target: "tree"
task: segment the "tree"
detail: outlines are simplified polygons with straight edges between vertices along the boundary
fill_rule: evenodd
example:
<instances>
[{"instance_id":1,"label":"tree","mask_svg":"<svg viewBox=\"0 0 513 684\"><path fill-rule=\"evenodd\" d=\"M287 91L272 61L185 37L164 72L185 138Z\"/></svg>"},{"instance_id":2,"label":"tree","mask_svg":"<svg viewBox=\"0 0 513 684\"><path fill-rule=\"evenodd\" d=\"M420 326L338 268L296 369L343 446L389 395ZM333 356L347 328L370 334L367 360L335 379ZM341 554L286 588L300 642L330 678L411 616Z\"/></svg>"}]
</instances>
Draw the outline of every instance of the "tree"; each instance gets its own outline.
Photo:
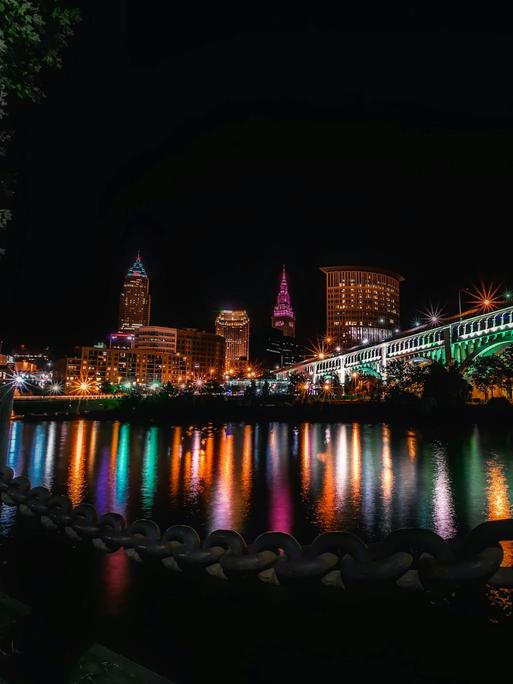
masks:
<instances>
[{"instance_id":1,"label":"tree","mask_svg":"<svg viewBox=\"0 0 513 684\"><path fill-rule=\"evenodd\" d=\"M268 399L270 396L270 385L268 381L269 380L265 380L262 386L261 393L261 395L260 395L262 399Z\"/></svg>"},{"instance_id":2,"label":"tree","mask_svg":"<svg viewBox=\"0 0 513 684\"><path fill-rule=\"evenodd\" d=\"M307 377L305 373L293 372L289 377L289 383L288 394L295 397L300 396L305 392L304 388L307 381Z\"/></svg>"},{"instance_id":3,"label":"tree","mask_svg":"<svg viewBox=\"0 0 513 684\"><path fill-rule=\"evenodd\" d=\"M500 355L500 358L502 363L503 375L503 384L508 396L510 400L513 399L513 345L509 345Z\"/></svg>"},{"instance_id":4,"label":"tree","mask_svg":"<svg viewBox=\"0 0 513 684\"><path fill-rule=\"evenodd\" d=\"M75 8L65 8L60 0L0 0L0 119L3 123L0 133L0 161L2 165L0 176L0 231L5 229L12 217L10 206L14 192L15 175L11 169L4 168L8 145L13 135L11 108L15 102L29 101L35 103L41 102L45 95L40 82L42 73L49 69L59 69L62 65L62 53L68 44L68 39L73 35L75 26L80 20L79 10ZM0 247L0 255L5 252Z\"/></svg>"},{"instance_id":5,"label":"tree","mask_svg":"<svg viewBox=\"0 0 513 684\"><path fill-rule=\"evenodd\" d=\"M256 398L257 394L256 380L252 380L250 384L246 386L244 393L244 397L247 398L251 399Z\"/></svg>"},{"instance_id":6,"label":"tree","mask_svg":"<svg viewBox=\"0 0 513 684\"><path fill-rule=\"evenodd\" d=\"M205 389L207 394L211 395L217 395L222 394L223 390L222 385L218 381L214 379L209 379L205 385Z\"/></svg>"},{"instance_id":7,"label":"tree","mask_svg":"<svg viewBox=\"0 0 513 684\"><path fill-rule=\"evenodd\" d=\"M114 392L115 391L114 387L111 382L105 380L101 382L100 388L100 392L103 394L110 394Z\"/></svg>"},{"instance_id":8,"label":"tree","mask_svg":"<svg viewBox=\"0 0 513 684\"><path fill-rule=\"evenodd\" d=\"M388 363L386 367L386 375L385 396L389 399L394 398L405 397L422 396L424 376L427 364L422 364L410 361L397 359Z\"/></svg>"},{"instance_id":9,"label":"tree","mask_svg":"<svg viewBox=\"0 0 513 684\"><path fill-rule=\"evenodd\" d=\"M431 399L435 401L438 406L443 406L459 404L467 401L470 394L471 388L468 382L464 379L460 367L456 364L447 367L440 363L432 363L425 367L422 382L423 385L422 394L423 399Z\"/></svg>"},{"instance_id":10,"label":"tree","mask_svg":"<svg viewBox=\"0 0 513 684\"><path fill-rule=\"evenodd\" d=\"M472 380L472 383L476 388L484 393L486 400L488 397L489 390L493 398L493 393L494 387L502 385L504 377L504 367L500 358L491 354L490 356L479 356L473 359L468 369L468 373Z\"/></svg>"},{"instance_id":11,"label":"tree","mask_svg":"<svg viewBox=\"0 0 513 684\"><path fill-rule=\"evenodd\" d=\"M376 401L382 398L383 392L384 387L382 379L366 371L364 369L360 375L360 380L361 380L365 390L365 393L369 396L371 400Z\"/></svg>"}]
</instances>

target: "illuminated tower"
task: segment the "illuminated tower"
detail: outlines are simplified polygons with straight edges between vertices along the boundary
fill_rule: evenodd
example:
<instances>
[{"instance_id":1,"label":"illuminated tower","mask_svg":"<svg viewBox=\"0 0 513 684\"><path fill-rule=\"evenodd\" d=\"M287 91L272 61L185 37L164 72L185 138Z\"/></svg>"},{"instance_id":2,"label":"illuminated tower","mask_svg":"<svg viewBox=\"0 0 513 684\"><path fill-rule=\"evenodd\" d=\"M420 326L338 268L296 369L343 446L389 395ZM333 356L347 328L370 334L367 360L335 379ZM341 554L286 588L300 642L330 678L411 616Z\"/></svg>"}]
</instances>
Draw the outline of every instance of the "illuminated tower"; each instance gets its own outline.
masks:
<instances>
[{"instance_id":1,"label":"illuminated tower","mask_svg":"<svg viewBox=\"0 0 513 684\"><path fill-rule=\"evenodd\" d=\"M249 361L249 343L250 321L248 314L245 310L221 310L216 318L215 324L216 334L225 338L225 364L227 368L232 365L237 365L237 361Z\"/></svg>"},{"instance_id":2,"label":"illuminated tower","mask_svg":"<svg viewBox=\"0 0 513 684\"><path fill-rule=\"evenodd\" d=\"M120 299L119 318L118 330L121 332L133 331L140 327L149 325L151 298L149 292L149 280L145 270L139 252L136 260L125 277Z\"/></svg>"},{"instance_id":3,"label":"illuminated tower","mask_svg":"<svg viewBox=\"0 0 513 684\"><path fill-rule=\"evenodd\" d=\"M282 332L284 336L291 337L295 337L295 318L291 303L288 287L285 266L283 266L282 278L278 295L272 318L272 327Z\"/></svg>"},{"instance_id":4,"label":"illuminated tower","mask_svg":"<svg viewBox=\"0 0 513 684\"><path fill-rule=\"evenodd\" d=\"M320 268L326 274L327 339L332 345L345 349L357 345L370 343L374 344L391 336L399 325L399 287L404 278L398 274L384 269L347 265Z\"/></svg>"}]
</instances>

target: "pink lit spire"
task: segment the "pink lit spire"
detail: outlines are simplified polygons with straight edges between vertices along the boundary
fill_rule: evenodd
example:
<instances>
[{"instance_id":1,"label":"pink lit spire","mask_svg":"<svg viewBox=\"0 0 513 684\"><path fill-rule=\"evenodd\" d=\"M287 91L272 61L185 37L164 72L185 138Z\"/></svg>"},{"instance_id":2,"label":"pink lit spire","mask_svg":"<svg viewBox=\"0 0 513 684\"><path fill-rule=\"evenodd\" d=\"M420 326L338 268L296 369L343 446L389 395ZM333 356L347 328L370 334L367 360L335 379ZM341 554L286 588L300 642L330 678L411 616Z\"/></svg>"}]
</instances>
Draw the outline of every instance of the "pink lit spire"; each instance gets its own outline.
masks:
<instances>
[{"instance_id":1,"label":"pink lit spire","mask_svg":"<svg viewBox=\"0 0 513 684\"><path fill-rule=\"evenodd\" d=\"M279 317L294 318L294 313L291 304L287 281L286 273L284 264L283 269L281 282L276 304L274 308L274 318Z\"/></svg>"}]
</instances>

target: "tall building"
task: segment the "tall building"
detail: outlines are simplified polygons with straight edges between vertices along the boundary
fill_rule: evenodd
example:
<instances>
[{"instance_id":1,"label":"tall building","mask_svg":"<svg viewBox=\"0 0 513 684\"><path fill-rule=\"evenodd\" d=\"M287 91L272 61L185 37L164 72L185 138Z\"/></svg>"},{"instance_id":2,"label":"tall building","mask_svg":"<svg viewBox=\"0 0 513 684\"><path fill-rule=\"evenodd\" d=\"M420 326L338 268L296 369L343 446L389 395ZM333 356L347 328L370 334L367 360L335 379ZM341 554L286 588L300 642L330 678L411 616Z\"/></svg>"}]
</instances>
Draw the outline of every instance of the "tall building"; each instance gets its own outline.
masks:
<instances>
[{"instance_id":1,"label":"tall building","mask_svg":"<svg viewBox=\"0 0 513 684\"><path fill-rule=\"evenodd\" d=\"M282 332L283 336L290 337L295 337L295 318L291 303L286 275L285 266L283 266L282 277L276 303L273 311L272 322L272 327Z\"/></svg>"},{"instance_id":2,"label":"tall building","mask_svg":"<svg viewBox=\"0 0 513 684\"><path fill-rule=\"evenodd\" d=\"M120 299L118 332L131 332L142 326L149 326L151 299L149 291L149 280L139 253L136 260L129 270L125 277Z\"/></svg>"},{"instance_id":3,"label":"tall building","mask_svg":"<svg viewBox=\"0 0 513 684\"><path fill-rule=\"evenodd\" d=\"M245 310L221 310L217 315L215 323L216 334L225 338L225 367L227 368L231 365L241 361L249 361L249 355L250 318Z\"/></svg>"},{"instance_id":4,"label":"tall building","mask_svg":"<svg viewBox=\"0 0 513 684\"><path fill-rule=\"evenodd\" d=\"M265 352L265 358L268 370L274 370L278 367L282 367L301 362L304 358L304 352L301 346L297 343L295 338L289 336L285 336L276 330L272 330L267 338Z\"/></svg>"},{"instance_id":5,"label":"tall building","mask_svg":"<svg viewBox=\"0 0 513 684\"><path fill-rule=\"evenodd\" d=\"M399 293L400 283L405 279L401 275L384 269L355 266L331 266L320 268L326 274L327 339L335 346L346 349L359 344L376 343L391 336L399 325L400 307L400 297Z\"/></svg>"}]
</instances>

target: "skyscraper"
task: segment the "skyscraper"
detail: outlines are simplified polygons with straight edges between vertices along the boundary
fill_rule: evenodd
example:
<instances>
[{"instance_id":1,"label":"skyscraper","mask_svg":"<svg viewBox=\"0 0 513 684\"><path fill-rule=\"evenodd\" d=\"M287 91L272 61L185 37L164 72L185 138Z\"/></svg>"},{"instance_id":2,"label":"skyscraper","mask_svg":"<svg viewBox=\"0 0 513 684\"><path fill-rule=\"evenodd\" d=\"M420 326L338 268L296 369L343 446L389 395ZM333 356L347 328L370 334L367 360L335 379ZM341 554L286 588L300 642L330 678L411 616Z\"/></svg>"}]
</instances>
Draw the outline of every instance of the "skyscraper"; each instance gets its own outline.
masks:
<instances>
[{"instance_id":1,"label":"skyscraper","mask_svg":"<svg viewBox=\"0 0 513 684\"><path fill-rule=\"evenodd\" d=\"M225 338L225 365L227 369L231 364L238 365L237 362L249 360L249 343L250 321L248 314L245 310L221 310L216 318L215 324L216 334Z\"/></svg>"},{"instance_id":2,"label":"skyscraper","mask_svg":"<svg viewBox=\"0 0 513 684\"><path fill-rule=\"evenodd\" d=\"M355 266L332 266L319 269L326 274L327 340L331 345L345 349L359 344L374 343L391 336L399 324L399 285L405 279L401 275L384 269Z\"/></svg>"},{"instance_id":3,"label":"skyscraper","mask_svg":"<svg viewBox=\"0 0 513 684\"><path fill-rule=\"evenodd\" d=\"M125 277L120 299L119 318L118 331L123 332L133 331L140 327L149 325L151 299L149 291L149 280L145 270L139 252L136 259Z\"/></svg>"},{"instance_id":4,"label":"skyscraper","mask_svg":"<svg viewBox=\"0 0 513 684\"><path fill-rule=\"evenodd\" d=\"M285 337L295 337L295 318L291 303L286 275L285 266L283 267L281 283L273 313L272 320L272 327L282 332Z\"/></svg>"}]
</instances>

